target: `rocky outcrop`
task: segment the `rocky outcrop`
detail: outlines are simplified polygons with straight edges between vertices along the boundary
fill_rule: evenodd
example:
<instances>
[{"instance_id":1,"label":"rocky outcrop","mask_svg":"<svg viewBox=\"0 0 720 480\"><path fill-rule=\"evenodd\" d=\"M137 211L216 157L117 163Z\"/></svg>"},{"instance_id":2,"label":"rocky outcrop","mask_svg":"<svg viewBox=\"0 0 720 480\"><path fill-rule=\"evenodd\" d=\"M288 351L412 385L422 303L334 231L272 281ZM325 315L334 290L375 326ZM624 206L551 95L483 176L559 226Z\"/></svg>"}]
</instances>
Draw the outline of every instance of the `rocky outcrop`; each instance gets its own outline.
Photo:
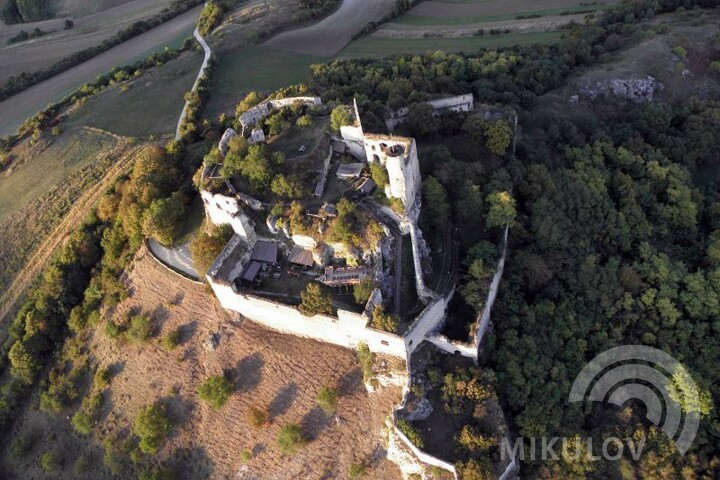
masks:
<instances>
[{"instance_id":1,"label":"rocky outcrop","mask_svg":"<svg viewBox=\"0 0 720 480\"><path fill-rule=\"evenodd\" d=\"M663 84L650 76L644 78L638 77L634 77L622 79L611 79L589 82L578 91L579 97L592 101L601 98L605 98L616 97L636 103L640 103L653 101L656 93L663 90ZM571 96L571 103L577 103L578 97L576 96Z\"/></svg>"}]
</instances>

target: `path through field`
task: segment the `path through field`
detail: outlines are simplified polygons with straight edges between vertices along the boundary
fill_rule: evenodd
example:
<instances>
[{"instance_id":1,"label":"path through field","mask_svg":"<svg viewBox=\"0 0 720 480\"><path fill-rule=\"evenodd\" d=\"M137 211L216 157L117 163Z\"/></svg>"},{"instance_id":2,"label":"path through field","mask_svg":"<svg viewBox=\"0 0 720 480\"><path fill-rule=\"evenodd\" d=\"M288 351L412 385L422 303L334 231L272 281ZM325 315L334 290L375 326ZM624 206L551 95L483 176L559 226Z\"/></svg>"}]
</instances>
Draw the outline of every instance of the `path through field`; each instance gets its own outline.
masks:
<instances>
[{"instance_id":1,"label":"path through field","mask_svg":"<svg viewBox=\"0 0 720 480\"><path fill-rule=\"evenodd\" d=\"M393 8L396 0L343 0L339 10L317 23L307 27L288 31L271 38L266 45L286 50L314 55L331 56L337 53L351 41L352 37L362 29L369 21L378 20Z\"/></svg>"},{"instance_id":2,"label":"path through field","mask_svg":"<svg viewBox=\"0 0 720 480\"><path fill-rule=\"evenodd\" d=\"M83 84L93 80L96 76L107 72L114 67L131 63L191 33L202 7L198 6L147 32L125 42L79 65L34 86L0 103L0 136L12 133L23 121L51 103L56 102ZM151 115L151 111L139 112L139 115Z\"/></svg>"}]
</instances>

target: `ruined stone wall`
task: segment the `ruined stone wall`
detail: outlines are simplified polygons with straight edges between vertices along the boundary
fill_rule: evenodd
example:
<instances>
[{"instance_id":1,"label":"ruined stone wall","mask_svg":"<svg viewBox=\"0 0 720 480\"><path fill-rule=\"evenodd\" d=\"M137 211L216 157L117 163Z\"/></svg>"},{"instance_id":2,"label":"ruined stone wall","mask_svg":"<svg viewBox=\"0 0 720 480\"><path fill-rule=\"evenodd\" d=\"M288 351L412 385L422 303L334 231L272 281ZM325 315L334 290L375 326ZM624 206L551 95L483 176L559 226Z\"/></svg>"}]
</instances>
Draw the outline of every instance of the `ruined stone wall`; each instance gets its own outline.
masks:
<instances>
[{"instance_id":1,"label":"ruined stone wall","mask_svg":"<svg viewBox=\"0 0 720 480\"><path fill-rule=\"evenodd\" d=\"M254 227L254 223L242 210L236 198L227 196L220 194L213 194L208 191L201 191L201 195L204 205L206 213L212 223L216 225L230 225L235 233L241 237L247 242L253 244L256 239Z\"/></svg>"},{"instance_id":2,"label":"ruined stone wall","mask_svg":"<svg viewBox=\"0 0 720 480\"><path fill-rule=\"evenodd\" d=\"M330 343L344 347L355 349L362 342L366 343L371 351L391 355L402 358L406 357L405 345L402 338L393 334L372 329L367 327L368 318L364 315L338 309L338 318L322 315L307 317L302 315L297 308L254 296L234 292L231 287L213 282L211 277L207 278L223 308L237 312L249 319L277 331Z\"/></svg>"}]
</instances>

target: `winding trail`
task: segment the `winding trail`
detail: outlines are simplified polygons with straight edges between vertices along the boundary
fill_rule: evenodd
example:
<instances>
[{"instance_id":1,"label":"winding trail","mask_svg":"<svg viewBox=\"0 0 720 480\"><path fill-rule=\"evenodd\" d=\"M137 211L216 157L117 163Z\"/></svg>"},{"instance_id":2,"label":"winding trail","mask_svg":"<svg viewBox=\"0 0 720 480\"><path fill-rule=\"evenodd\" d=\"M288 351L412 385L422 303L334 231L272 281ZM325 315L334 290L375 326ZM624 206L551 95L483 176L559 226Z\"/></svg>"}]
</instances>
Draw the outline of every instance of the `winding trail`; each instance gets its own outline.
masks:
<instances>
[{"instance_id":1,"label":"winding trail","mask_svg":"<svg viewBox=\"0 0 720 480\"><path fill-rule=\"evenodd\" d=\"M199 34L199 29L196 27L192 34L200 44L204 51L204 59L190 92L194 92L197 88L200 80L204 74L209 62L212 53L210 48L203 37ZM187 101L184 105L178 121L175 134L175 140L179 140L181 136L180 132L181 126L185 118L187 109L189 102Z\"/></svg>"}]
</instances>

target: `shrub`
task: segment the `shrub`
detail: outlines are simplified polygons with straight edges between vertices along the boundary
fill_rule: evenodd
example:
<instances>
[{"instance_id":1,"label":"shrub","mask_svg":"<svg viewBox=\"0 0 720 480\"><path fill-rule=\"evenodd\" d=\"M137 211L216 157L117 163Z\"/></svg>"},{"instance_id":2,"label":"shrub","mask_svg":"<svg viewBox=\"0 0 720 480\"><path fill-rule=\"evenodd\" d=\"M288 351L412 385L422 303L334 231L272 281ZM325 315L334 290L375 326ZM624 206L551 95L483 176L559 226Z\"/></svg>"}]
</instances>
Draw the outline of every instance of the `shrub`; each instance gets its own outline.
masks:
<instances>
[{"instance_id":1,"label":"shrub","mask_svg":"<svg viewBox=\"0 0 720 480\"><path fill-rule=\"evenodd\" d=\"M361 478L365 476L367 472L367 468L365 464L361 463L352 463L349 468L349 475L350 479L356 479Z\"/></svg>"},{"instance_id":2,"label":"shrub","mask_svg":"<svg viewBox=\"0 0 720 480\"><path fill-rule=\"evenodd\" d=\"M383 305L376 305L373 311L373 315L371 325L374 328L392 333L396 333L399 327L399 320L397 316L386 313Z\"/></svg>"},{"instance_id":3,"label":"shrub","mask_svg":"<svg viewBox=\"0 0 720 480\"><path fill-rule=\"evenodd\" d=\"M178 328L167 333L162 337L161 341L161 345L165 350L170 351L174 350L180 344L181 340L181 330Z\"/></svg>"},{"instance_id":4,"label":"shrub","mask_svg":"<svg viewBox=\"0 0 720 480\"><path fill-rule=\"evenodd\" d=\"M46 473L51 473L56 472L60 464L60 460L58 456L55 452L51 451L47 451L41 455L39 462L41 469Z\"/></svg>"},{"instance_id":5,"label":"shrub","mask_svg":"<svg viewBox=\"0 0 720 480\"><path fill-rule=\"evenodd\" d=\"M202 383L198 389L198 394L200 398L210 404L213 409L217 410L223 406L227 401L232 391L232 386L228 380L222 375L216 375L209 378Z\"/></svg>"},{"instance_id":6,"label":"shrub","mask_svg":"<svg viewBox=\"0 0 720 480\"><path fill-rule=\"evenodd\" d=\"M492 465L487 457L484 457L478 460L476 459L470 459L465 462L459 462L456 466L457 472L460 480L490 480L495 478L493 471Z\"/></svg>"},{"instance_id":7,"label":"shrub","mask_svg":"<svg viewBox=\"0 0 720 480\"><path fill-rule=\"evenodd\" d=\"M249 450L245 450L241 452L241 461L244 463L246 463L250 461L252 457L252 455L250 451Z\"/></svg>"},{"instance_id":8,"label":"shrub","mask_svg":"<svg viewBox=\"0 0 720 480\"><path fill-rule=\"evenodd\" d=\"M153 331L153 327L151 318L148 315L142 314L133 316L130 321L130 325L128 329L125 333L126 337L131 341L138 343L143 343L151 338Z\"/></svg>"},{"instance_id":9,"label":"shrub","mask_svg":"<svg viewBox=\"0 0 720 480\"><path fill-rule=\"evenodd\" d=\"M360 305L364 305L369 301L370 296L377 286L377 285L372 276L368 276L360 282L353 286L353 296L356 303Z\"/></svg>"},{"instance_id":10,"label":"shrub","mask_svg":"<svg viewBox=\"0 0 720 480\"><path fill-rule=\"evenodd\" d=\"M152 454L156 453L159 449L163 441L170 431L172 426L164 405L160 402L156 402L143 408L135 419L134 428L134 432L140 439L139 445L140 449L143 453Z\"/></svg>"},{"instance_id":11,"label":"shrub","mask_svg":"<svg viewBox=\"0 0 720 480\"><path fill-rule=\"evenodd\" d=\"M319 405L326 414L326 415L330 416L334 414L336 410L336 406L337 396L336 390L330 387L324 386L320 390L317 397L317 401Z\"/></svg>"},{"instance_id":12,"label":"shrub","mask_svg":"<svg viewBox=\"0 0 720 480\"><path fill-rule=\"evenodd\" d=\"M331 116L331 127L334 132L339 132L342 126L350 125L354 122L353 116L350 111L346 106L342 105L337 107L332 111Z\"/></svg>"},{"instance_id":13,"label":"shrub","mask_svg":"<svg viewBox=\"0 0 720 480\"><path fill-rule=\"evenodd\" d=\"M291 455L295 453L308 442L300 426L295 424L288 424L283 427L280 432L278 438L278 442L281 452L285 455Z\"/></svg>"},{"instance_id":14,"label":"shrub","mask_svg":"<svg viewBox=\"0 0 720 480\"><path fill-rule=\"evenodd\" d=\"M71 422L75 430L79 433L83 435L87 435L91 432L93 424L93 419L83 411L78 411L72 416Z\"/></svg>"},{"instance_id":15,"label":"shrub","mask_svg":"<svg viewBox=\"0 0 720 480\"><path fill-rule=\"evenodd\" d=\"M113 339L117 339L122 333L121 327L116 324L113 320L109 320L106 325L105 329L105 333L108 338Z\"/></svg>"},{"instance_id":16,"label":"shrub","mask_svg":"<svg viewBox=\"0 0 720 480\"><path fill-rule=\"evenodd\" d=\"M457 441L458 445L469 451L474 452L478 451L485 452L495 445L495 442L493 438L485 436L469 425L465 425L460 434Z\"/></svg>"},{"instance_id":17,"label":"shrub","mask_svg":"<svg viewBox=\"0 0 720 480\"><path fill-rule=\"evenodd\" d=\"M375 355L369 349L368 345L364 342L359 344L358 349L358 356L364 381L367 382L374 378L373 366Z\"/></svg>"},{"instance_id":18,"label":"shrub","mask_svg":"<svg viewBox=\"0 0 720 480\"><path fill-rule=\"evenodd\" d=\"M415 446L420 449L424 449L425 445L423 440L419 433L411 423L406 420L402 419L398 419L396 423L397 427L408 439Z\"/></svg>"},{"instance_id":19,"label":"shrub","mask_svg":"<svg viewBox=\"0 0 720 480\"><path fill-rule=\"evenodd\" d=\"M90 457L86 454L83 453L78 457L74 463L73 470L76 475L83 475L89 470L90 466Z\"/></svg>"},{"instance_id":20,"label":"shrub","mask_svg":"<svg viewBox=\"0 0 720 480\"><path fill-rule=\"evenodd\" d=\"M304 115L300 117L299 117L296 122L296 126L299 128L306 128L311 126L312 124L312 117L308 115Z\"/></svg>"},{"instance_id":21,"label":"shrub","mask_svg":"<svg viewBox=\"0 0 720 480\"><path fill-rule=\"evenodd\" d=\"M318 283L312 282L307 285L305 291L301 292L302 301L299 307L299 309L304 316L313 316L317 314L327 314L329 315L333 313L333 309L331 304L329 295L325 292L322 289Z\"/></svg>"},{"instance_id":22,"label":"shrub","mask_svg":"<svg viewBox=\"0 0 720 480\"><path fill-rule=\"evenodd\" d=\"M30 451L33 445L34 441L32 435L26 434L20 434L14 439L10 445L9 450L10 457L17 460L25 457Z\"/></svg>"},{"instance_id":23,"label":"shrub","mask_svg":"<svg viewBox=\"0 0 720 480\"><path fill-rule=\"evenodd\" d=\"M93 384L94 388L101 389L105 387L109 384L112 377L112 373L108 367L102 367L98 368L94 376Z\"/></svg>"},{"instance_id":24,"label":"shrub","mask_svg":"<svg viewBox=\"0 0 720 480\"><path fill-rule=\"evenodd\" d=\"M265 424L268 420L268 414L266 410L255 406L252 406L247 409L246 416L249 424L254 428L259 428Z\"/></svg>"}]
</instances>

